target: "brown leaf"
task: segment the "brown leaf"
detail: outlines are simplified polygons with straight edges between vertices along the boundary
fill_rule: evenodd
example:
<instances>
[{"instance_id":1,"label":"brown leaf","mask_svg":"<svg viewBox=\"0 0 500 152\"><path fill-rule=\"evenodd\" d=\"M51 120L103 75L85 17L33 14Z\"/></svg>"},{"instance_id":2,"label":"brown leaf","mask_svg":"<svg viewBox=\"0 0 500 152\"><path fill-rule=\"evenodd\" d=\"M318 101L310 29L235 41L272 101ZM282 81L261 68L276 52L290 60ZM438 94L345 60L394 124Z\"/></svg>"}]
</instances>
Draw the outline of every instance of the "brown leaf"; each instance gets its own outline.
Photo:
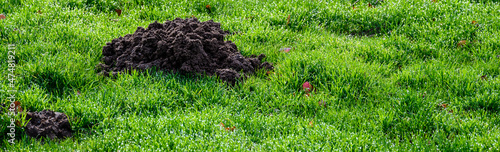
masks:
<instances>
[{"instance_id":1,"label":"brown leaf","mask_svg":"<svg viewBox=\"0 0 500 152\"><path fill-rule=\"evenodd\" d=\"M38 14L42 14L41 10L38 10L37 12Z\"/></svg>"},{"instance_id":2,"label":"brown leaf","mask_svg":"<svg viewBox=\"0 0 500 152\"><path fill-rule=\"evenodd\" d=\"M213 8L211 6L207 4L205 7L207 9L208 13L211 13L212 12L211 8Z\"/></svg>"},{"instance_id":3,"label":"brown leaf","mask_svg":"<svg viewBox=\"0 0 500 152\"><path fill-rule=\"evenodd\" d=\"M432 2L436 3L438 1L436 0L432 0Z\"/></svg>"},{"instance_id":4,"label":"brown leaf","mask_svg":"<svg viewBox=\"0 0 500 152\"><path fill-rule=\"evenodd\" d=\"M231 127L224 127L226 126L222 123L220 123L220 126L226 130L227 131L234 131L234 130L236 127L235 126Z\"/></svg>"},{"instance_id":5,"label":"brown leaf","mask_svg":"<svg viewBox=\"0 0 500 152\"><path fill-rule=\"evenodd\" d=\"M287 18L287 22L286 25L288 26L290 22L290 19L291 15L289 14Z\"/></svg>"},{"instance_id":6,"label":"brown leaf","mask_svg":"<svg viewBox=\"0 0 500 152\"><path fill-rule=\"evenodd\" d=\"M442 107L444 109L446 109L448 106L448 104L444 103L439 106Z\"/></svg>"},{"instance_id":7,"label":"brown leaf","mask_svg":"<svg viewBox=\"0 0 500 152\"><path fill-rule=\"evenodd\" d=\"M466 45L467 41L468 40L462 40L457 43L457 47L461 47Z\"/></svg>"},{"instance_id":8,"label":"brown leaf","mask_svg":"<svg viewBox=\"0 0 500 152\"><path fill-rule=\"evenodd\" d=\"M15 122L16 126L21 127L21 122L17 120L15 120Z\"/></svg>"},{"instance_id":9,"label":"brown leaf","mask_svg":"<svg viewBox=\"0 0 500 152\"><path fill-rule=\"evenodd\" d=\"M18 101L16 101L14 102L15 106L14 109L18 112L22 112L23 110L21 106L19 105L22 104Z\"/></svg>"},{"instance_id":10,"label":"brown leaf","mask_svg":"<svg viewBox=\"0 0 500 152\"><path fill-rule=\"evenodd\" d=\"M375 8L375 6L370 3L369 2L368 7L372 8Z\"/></svg>"},{"instance_id":11,"label":"brown leaf","mask_svg":"<svg viewBox=\"0 0 500 152\"><path fill-rule=\"evenodd\" d=\"M122 11L121 9L115 9L115 11L118 15L119 17L121 15Z\"/></svg>"},{"instance_id":12,"label":"brown leaf","mask_svg":"<svg viewBox=\"0 0 500 152\"><path fill-rule=\"evenodd\" d=\"M6 17L5 15L1 14L0 15L0 20L7 18Z\"/></svg>"},{"instance_id":13,"label":"brown leaf","mask_svg":"<svg viewBox=\"0 0 500 152\"><path fill-rule=\"evenodd\" d=\"M311 120L309 123L309 125L311 128L314 127L314 122Z\"/></svg>"},{"instance_id":14,"label":"brown leaf","mask_svg":"<svg viewBox=\"0 0 500 152\"><path fill-rule=\"evenodd\" d=\"M236 127L234 125L233 127L228 127L224 129L227 131L234 131Z\"/></svg>"},{"instance_id":15,"label":"brown leaf","mask_svg":"<svg viewBox=\"0 0 500 152\"><path fill-rule=\"evenodd\" d=\"M318 105L321 106L325 107L326 109L327 106L325 101L321 100L319 102L318 100Z\"/></svg>"},{"instance_id":16,"label":"brown leaf","mask_svg":"<svg viewBox=\"0 0 500 152\"><path fill-rule=\"evenodd\" d=\"M473 19L472 24L476 24L478 23L474 20Z\"/></svg>"},{"instance_id":17,"label":"brown leaf","mask_svg":"<svg viewBox=\"0 0 500 152\"><path fill-rule=\"evenodd\" d=\"M220 123L220 126L226 130L227 131L234 131L234 130L236 127L235 126L231 127L224 127L226 126L222 123Z\"/></svg>"},{"instance_id":18,"label":"brown leaf","mask_svg":"<svg viewBox=\"0 0 500 152\"><path fill-rule=\"evenodd\" d=\"M481 80L487 80L487 75L483 75L482 77L481 75Z\"/></svg>"}]
</instances>

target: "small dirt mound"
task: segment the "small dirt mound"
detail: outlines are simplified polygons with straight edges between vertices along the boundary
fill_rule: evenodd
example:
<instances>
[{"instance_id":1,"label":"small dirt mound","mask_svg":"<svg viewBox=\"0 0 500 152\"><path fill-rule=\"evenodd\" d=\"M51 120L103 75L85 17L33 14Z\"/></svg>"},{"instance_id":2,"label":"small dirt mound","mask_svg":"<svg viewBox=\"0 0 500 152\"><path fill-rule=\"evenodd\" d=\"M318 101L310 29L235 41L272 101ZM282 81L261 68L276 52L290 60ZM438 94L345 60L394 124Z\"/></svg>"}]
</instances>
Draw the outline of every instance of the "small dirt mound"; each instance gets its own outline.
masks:
<instances>
[{"instance_id":1,"label":"small dirt mound","mask_svg":"<svg viewBox=\"0 0 500 152\"><path fill-rule=\"evenodd\" d=\"M219 70L225 71L217 73L222 79L233 83L240 78L240 74L234 74L242 71L246 73L251 73L260 68L273 69L272 65L266 62L262 63L262 59L266 56L262 54L258 56L253 55L249 57L242 56L233 42L229 41L224 41L224 36L229 33L220 29L220 24L212 21L199 22L197 18L182 19L178 18L172 21L167 21L163 24L156 22L150 24L146 30L142 27L138 27L134 34L128 34L123 37L112 40L112 42L103 47L103 63L99 65L104 75L115 74L120 71L136 69L137 70L145 70L154 67L161 70L165 70L183 73L192 73L212 75Z\"/></svg>"},{"instance_id":2,"label":"small dirt mound","mask_svg":"<svg viewBox=\"0 0 500 152\"><path fill-rule=\"evenodd\" d=\"M28 136L35 138L47 137L51 139L60 138L64 138L72 136L71 127L67 117L64 113L49 111L51 110L44 110L39 112L28 112L26 119L29 121L25 128Z\"/></svg>"}]
</instances>

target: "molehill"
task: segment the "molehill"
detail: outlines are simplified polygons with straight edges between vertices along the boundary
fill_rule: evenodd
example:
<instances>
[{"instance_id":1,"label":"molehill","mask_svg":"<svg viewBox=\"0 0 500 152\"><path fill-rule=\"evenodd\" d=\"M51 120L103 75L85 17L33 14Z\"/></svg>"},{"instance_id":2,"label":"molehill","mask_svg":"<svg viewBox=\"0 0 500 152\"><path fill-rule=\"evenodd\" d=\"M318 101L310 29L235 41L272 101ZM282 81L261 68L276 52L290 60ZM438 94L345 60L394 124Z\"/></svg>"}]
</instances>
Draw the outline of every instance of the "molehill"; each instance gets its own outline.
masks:
<instances>
[{"instance_id":1,"label":"molehill","mask_svg":"<svg viewBox=\"0 0 500 152\"><path fill-rule=\"evenodd\" d=\"M239 72L248 73L252 73L261 68L272 70L273 66L267 62L261 62L265 55L263 54L246 57L242 56L233 42L229 41L224 41L224 36L230 33L219 28L221 24L211 21L199 22L197 18L192 18L184 19L178 18L172 21L167 21L163 24L156 22L150 24L146 29L142 27L138 27L135 33L114 39L103 47L103 52L102 63L97 66L101 68L101 73L107 76L111 74L113 75L123 71L129 71L133 69L141 71L155 67L156 69L177 72L184 74L191 73L211 75L216 75L222 80L234 84L234 82L242 77Z\"/></svg>"},{"instance_id":2,"label":"molehill","mask_svg":"<svg viewBox=\"0 0 500 152\"><path fill-rule=\"evenodd\" d=\"M64 113L49 111L51 110L45 110L38 112L28 112L27 115L26 120L29 120L25 128L28 136L35 138L47 137L51 139L60 138L64 138L72 136L72 132L71 127L69 121L67 117Z\"/></svg>"}]
</instances>

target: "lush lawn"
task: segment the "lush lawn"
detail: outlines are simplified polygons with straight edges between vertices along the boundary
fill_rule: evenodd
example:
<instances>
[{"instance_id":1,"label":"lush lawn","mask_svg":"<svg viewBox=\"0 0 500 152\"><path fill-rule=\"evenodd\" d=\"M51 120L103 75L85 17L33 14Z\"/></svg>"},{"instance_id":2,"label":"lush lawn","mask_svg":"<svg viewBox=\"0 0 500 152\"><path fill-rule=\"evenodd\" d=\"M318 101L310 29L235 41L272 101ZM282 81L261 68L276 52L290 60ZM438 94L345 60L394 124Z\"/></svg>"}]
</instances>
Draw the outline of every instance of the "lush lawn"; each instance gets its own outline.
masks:
<instances>
[{"instance_id":1,"label":"lush lawn","mask_svg":"<svg viewBox=\"0 0 500 152\"><path fill-rule=\"evenodd\" d=\"M487 1L475 0L423 0L405 1L387 0L375 4L376 0L361 0L352 7L354 1L341 0L335 1L227 1L204 0L190 1L152 1L120 0L116 2L97 0L46 0L42 1L4 0L0 2L0 12L7 17L0 21L1 103L11 104L8 100L8 44L16 44L16 97L24 109L31 111L47 109L67 113L76 135L64 140L49 140L44 143L28 138L22 128L18 127L15 145L8 144L7 127L11 120L6 113L0 115L0 145L2 150L51 151L87 150L98 151L132 150L231 151L249 150L253 151L286 150L308 151L353 150L441 150L446 151L485 150L500 151L500 3L496 0ZM99 76L95 68L102 56L102 47L113 39L134 32L138 26L146 26L156 20L161 21L194 16L202 21L213 20L222 24L222 28L237 33L226 38L236 43L243 55L266 53L266 60L275 64L274 74L268 76L262 71L234 87L227 86L213 77L185 76L167 72L151 72L120 75L116 79ZM302 83L310 81L317 90L307 98L302 90ZM221 122L227 127L235 127L234 132L220 127ZM278 51L286 47L294 48L288 53ZM114 9L123 9L119 17ZM211 10L205 8L210 4Z\"/></svg>"}]
</instances>

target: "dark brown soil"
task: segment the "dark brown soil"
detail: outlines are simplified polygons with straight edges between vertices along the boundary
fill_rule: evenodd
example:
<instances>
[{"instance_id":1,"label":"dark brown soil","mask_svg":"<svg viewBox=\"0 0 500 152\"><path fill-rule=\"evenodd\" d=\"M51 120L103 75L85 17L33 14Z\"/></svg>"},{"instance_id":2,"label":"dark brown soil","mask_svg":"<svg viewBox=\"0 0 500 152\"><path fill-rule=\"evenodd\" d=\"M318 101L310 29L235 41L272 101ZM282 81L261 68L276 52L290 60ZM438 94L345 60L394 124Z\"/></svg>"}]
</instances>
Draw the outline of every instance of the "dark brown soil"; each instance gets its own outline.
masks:
<instances>
[{"instance_id":1,"label":"dark brown soil","mask_svg":"<svg viewBox=\"0 0 500 152\"><path fill-rule=\"evenodd\" d=\"M64 113L49 111L51 110L44 110L39 112L28 112L26 119L29 121L25 128L28 136L35 138L47 137L51 139L60 138L64 138L72 136L71 127L67 117Z\"/></svg>"},{"instance_id":2,"label":"dark brown soil","mask_svg":"<svg viewBox=\"0 0 500 152\"><path fill-rule=\"evenodd\" d=\"M184 73L193 73L211 75L216 74L223 80L233 83L241 77L237 72L251 73L260 68L273 69L272 65L266 62L262 62L264 55L245 57L241 55L234 43L230 41L224 41L224 36L229 33L220 29L220 24L212 21L199 22L197 18L182 19L178 18L172 21L167 21L163 24L156 22L150 24L146 30L142 27L138 27L134 34L128 34L113 40L103 47L103 62L99 66L102 70L102 74L107 75L127 70L128 71L133 69L140 70L145 70L154 67L159 70L163 70Z\"/></svg>"},{"instance_id":3,"label":"dark brown soil","mask_svg":"<svg viewBox=\"0 0 500 152\"><path fill-rule=\"evenodd\" d=\"M215 73L219 78L220 79L227 82L231 83L233 86L237 80L241 78L241 75L237 72L235 70L227 69L217 69Z\"/></svg>"}]
</instances>

